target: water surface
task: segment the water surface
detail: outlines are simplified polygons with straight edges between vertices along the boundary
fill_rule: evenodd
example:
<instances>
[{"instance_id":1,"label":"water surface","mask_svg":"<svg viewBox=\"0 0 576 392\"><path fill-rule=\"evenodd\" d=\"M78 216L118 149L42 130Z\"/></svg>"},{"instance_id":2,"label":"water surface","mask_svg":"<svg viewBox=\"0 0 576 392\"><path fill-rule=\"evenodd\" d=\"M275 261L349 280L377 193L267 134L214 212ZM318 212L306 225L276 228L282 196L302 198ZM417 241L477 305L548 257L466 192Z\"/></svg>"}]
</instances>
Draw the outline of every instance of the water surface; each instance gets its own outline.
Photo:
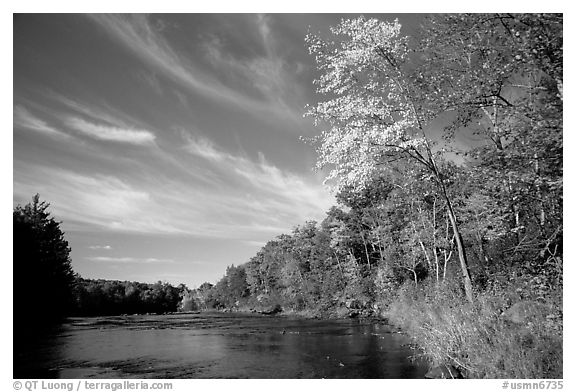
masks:
<instances>
[{"instance_id":1,"label":"water surface","mask_svg":"<svg viewBox=\"0 0 576 392\"><path fill-rule=\"evenodd\" d=\"M427 369L423 361L413 362L408 358L415 355L406 337L387 325L353 320L310 320L286 317L231 313L201 313L201 314L141 315L114 317L74 318L24 349L15 351L14 378L422 378Z\"/></svg>"}]
</instances>

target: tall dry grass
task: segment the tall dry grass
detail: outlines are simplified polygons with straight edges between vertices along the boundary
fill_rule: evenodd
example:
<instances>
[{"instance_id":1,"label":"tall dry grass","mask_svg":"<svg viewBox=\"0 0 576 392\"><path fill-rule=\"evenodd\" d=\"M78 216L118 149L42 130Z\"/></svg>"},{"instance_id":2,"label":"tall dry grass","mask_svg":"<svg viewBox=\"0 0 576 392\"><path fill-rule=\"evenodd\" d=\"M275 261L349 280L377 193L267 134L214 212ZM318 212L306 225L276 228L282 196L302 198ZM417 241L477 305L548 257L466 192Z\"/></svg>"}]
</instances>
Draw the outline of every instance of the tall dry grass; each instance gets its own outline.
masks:
<instances>
[{"instance_id":1,"label":"tall dry grass","mask_svg":"<svg viewBox=\"0 0 576 392\"><path fill-rule=\"evenodd\" d=\"M458 286L451 283L422 285L417 289L411 282L401 287L395 301L390 304L386 316L392 323L400 327L411 336L433 365L450 364L456 367L468 378L562 378L562 318L555 313L558 307L542 302L549 314L520 324L509 322L502 314L505 309L509 307L513 293L501 292L485 292L477 295L474 305L467 302Z\"/></svg>"}]
</instances>

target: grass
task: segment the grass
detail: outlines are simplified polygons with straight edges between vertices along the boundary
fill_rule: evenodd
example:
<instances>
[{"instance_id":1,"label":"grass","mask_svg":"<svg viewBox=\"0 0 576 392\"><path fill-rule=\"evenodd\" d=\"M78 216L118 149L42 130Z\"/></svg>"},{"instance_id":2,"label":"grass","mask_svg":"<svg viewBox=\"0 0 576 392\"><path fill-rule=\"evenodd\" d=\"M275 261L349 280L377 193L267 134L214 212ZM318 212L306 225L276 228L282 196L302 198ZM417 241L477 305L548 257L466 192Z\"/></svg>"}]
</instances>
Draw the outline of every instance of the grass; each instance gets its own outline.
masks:
<instances>
[{"instance_id":1,"label":"grass","mask_svg":"<svg viewBox=\"0 0 576 392\"><path fill-rule=\"evenodd\" d=\"M438 286L430 285L415 289L411 283L402 287L395 301L391 303L385 315L390 322L398 326L410 335L433 365L450 364L458 368L468 378L562 378L562 316L556 316L558 304L548 304L549 318L543 317L521 324L516 324L506 321L501 312L508 307L513 293L499 292L485 292L477 295L474 305L467 302L457 286L451 287L447 284Z\"/></svg>"}]
</instances>

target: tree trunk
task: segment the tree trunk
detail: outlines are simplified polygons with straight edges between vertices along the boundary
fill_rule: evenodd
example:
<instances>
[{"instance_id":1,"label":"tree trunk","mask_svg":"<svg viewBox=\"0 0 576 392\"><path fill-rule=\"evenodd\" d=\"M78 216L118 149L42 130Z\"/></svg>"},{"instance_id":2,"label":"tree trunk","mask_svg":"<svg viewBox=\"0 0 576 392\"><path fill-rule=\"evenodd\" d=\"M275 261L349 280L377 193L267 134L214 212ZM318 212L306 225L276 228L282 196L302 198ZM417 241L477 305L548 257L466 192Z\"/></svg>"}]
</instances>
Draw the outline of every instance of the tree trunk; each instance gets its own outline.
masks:
<instances>
[{"instance_id":1,"label":"tree trunk","mask_svg":"<svg viewBox=\"0 0 576 392\"><path fill-rule=\"evenodd\" d=\"M428 267L429 268L431 268L431 263L430 258L427 251L425 246L421 240L419 239L418 241L424 254Z\"/></svg>"},{"instance_id":2,"label":"tree trunk","mask_svg":"<svg viewBox=\"0 0 576 392\"><path fill-rule=\"evenodd\" d=\"M434 250L435 271L436 279L436 284L440 283L439 282L439 264L438 251L439 251L436 247Z\"/></svg>"},{"instance_id":3,"label":"tree trunk","mask_svg":"<svg viewBox=\"0 0 576 392\"><path fill-rule=\"evenodd\" d=\"M384 262L384 259L382 251L381 242L380 238L378 238L378 249L380 257L380 261L383 265Z\"/></svg>"},{"instance_id":4,"label":"tree trunk","mask_svg":"<svg viewBox=\"0 0 576 392\"><path fill-rule=\"evenodd\" d=\"M438 253L437 238L436 233L437 235L436 224L436 198L434 198L433 207L433 247L434 255L435 267L436 283L438 286L439 280L439 270Z\"/></svg>"},{"instance_id":5,"label":"tree trunk","mask_svg":"<svg viewBox=\"0 0 576 392\"><path fill-rule=\"evenodd\" d=\"M361 236L363 243L365 252L367 259L368 268L370 271L371 267L370 258L368 250L367 243L362 232L361 231Z\"/></svg>"},{"instance_id":6,"label":"tree trunk","mask_svg":"<svg viewBox=\"0 0 576 392\"><path fill-rule=\"evenodd\" d=\"M423 128L420 126L424 139L428 162L426 165L434 175L443 197L446 202L449 219L453 229L454 236L456 241L458 253L463 279L466 297L470 303L474 302L472 283L469 272L466 254L461 235L459 231L457 220L452 205L451 201L446 189L442 175L435 162L434 157L427 138L426 137Z\"/></svg>"},{"instance_id":7,"label":"tree trunk","mask_svg":"<svg viewBox=\"0 0 576 392\"><path fill-rule=\"evenodd\" d=\"M517 198L513 193L513 190L511 174L509 173L506 179L507 188L509 193L510 199L510 203L509 208L512 214L513 219L511 223L512 229L515 235L515 241L517 247L520 243L520 235L519 228L520 224L519 217L519 212L518 207L516 202Z\"/></svg>"},{"instance_id":8,"label":"tree trunk","mask_svg":"<svg viewBox=\"0 0 576 392\"><path fill-rule=\"evenodd\" d=\"M540 175L539 158L537 152L534 156L535 162L536 187L537 192L537 196L540 207L539 224L541 233L545 232L544 231L544 227L546 219L546 216L544 206L543 196L541 187L540 182L541 180Z\"/></svg>"},{"instance_id":9,"label":"tree trunk","mask_svg":"<svg viewBox=\"0 0 576 392\"><path fill-rule=\"evenodd\" d=\"M456 218L451 202L441 178L439 179L441 190L447 204L447 209L448 215L453 231L458 253L466 296L470 303L474 303L473 293L473 289L468 266L465 250L460 232L458 226Z\"/></svg>"},{"instance_id":10,"label":"tree trunk","mask_svg":"<svg viewBox=\"0 0 576 392\"><path fill-rule=\"evenodd\" d=\"M466 254L461 235L458 228L454 214L450 205L449 212L449 217L452 225L456 243L457 247L458 253L464 284L465 291L467 298L470 303L474 303L472 284L468 267Z\"/></svg>"}]
</instances>

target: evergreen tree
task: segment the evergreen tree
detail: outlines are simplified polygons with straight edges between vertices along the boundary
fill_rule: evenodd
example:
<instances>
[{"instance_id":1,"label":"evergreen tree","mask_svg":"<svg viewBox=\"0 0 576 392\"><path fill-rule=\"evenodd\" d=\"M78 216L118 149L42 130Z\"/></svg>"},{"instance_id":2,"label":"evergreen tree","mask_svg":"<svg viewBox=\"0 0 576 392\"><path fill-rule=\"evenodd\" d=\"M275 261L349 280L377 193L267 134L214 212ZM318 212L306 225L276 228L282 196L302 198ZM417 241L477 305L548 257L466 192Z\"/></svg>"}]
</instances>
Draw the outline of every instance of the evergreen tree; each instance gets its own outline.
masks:
<instances>
[{"instance_id":1,"label":"evergreen tree","mask_svg":"<svg viewBox=\"0 0 576 392\"><path fill-rule=\"evenodd\" d=\"M13 251L14 313L15 332L22 327L27 327L32 319L45 325L66 316L71 309L72 303L72 291L75 278L71 265L70 248L60 227L60 223L53 218L48 211L49 203L40 200L38 194L33 197L32 202L24 206L17 206L13 212L14 247ZM34 329L39 326L34 322Z\"/></svg>"}]
</instances>

